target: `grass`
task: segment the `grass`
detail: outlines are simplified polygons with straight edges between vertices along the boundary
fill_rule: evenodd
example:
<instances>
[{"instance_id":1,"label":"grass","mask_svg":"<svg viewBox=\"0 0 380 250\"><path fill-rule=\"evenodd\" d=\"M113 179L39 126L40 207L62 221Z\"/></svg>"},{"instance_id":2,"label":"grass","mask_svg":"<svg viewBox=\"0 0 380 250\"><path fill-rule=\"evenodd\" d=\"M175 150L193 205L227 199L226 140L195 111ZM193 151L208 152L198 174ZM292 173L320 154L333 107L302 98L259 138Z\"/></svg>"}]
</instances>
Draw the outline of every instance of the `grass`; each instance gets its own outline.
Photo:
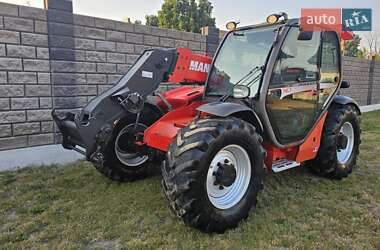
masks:
<instances>
[{"instance_id":1,"label":"grass","mask_svg":"<svg viewBox=\"0 0 380 250\"><path fill-rule=\"evenodd\" d=\"M156 177L133 183L120 184L112 182L98 174L90 164L81 162L65 167L52 166L26 169L15 172L0 173L0 249L11 249L29 248L36 249L91 249L95 248L162 249L245 249L249 248L274 249L298 248L305 249L380 249L380 112L372 112L362 116L363 140L358 166L350 177L342 181L335 181L316 177L303 168L295 169L277 174L267 174L264 191L260 195L259 204L255 212L235 230L231 230L222 235L202 233L187 226L173 215L166 204L161 191L160 178Z\"/></svg>"}]
</instances>

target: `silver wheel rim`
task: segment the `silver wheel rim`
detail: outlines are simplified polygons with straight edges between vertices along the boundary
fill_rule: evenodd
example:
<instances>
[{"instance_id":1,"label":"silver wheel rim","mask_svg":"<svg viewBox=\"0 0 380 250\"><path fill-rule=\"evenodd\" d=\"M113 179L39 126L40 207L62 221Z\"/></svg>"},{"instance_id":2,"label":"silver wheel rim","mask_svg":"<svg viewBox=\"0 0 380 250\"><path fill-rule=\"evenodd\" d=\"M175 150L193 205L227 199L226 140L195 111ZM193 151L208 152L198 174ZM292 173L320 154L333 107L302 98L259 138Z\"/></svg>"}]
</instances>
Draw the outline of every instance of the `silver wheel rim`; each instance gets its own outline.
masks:
<instances>
[{"instance_id":1,"label":"silver wheel rim","mask_svg":"<svg viewBox=\"0 0 380 250\"><path fill-rule=\"evenodd\" d=\"M126 152L119 147L120 140L122 136L126 133L127 133L127 130L136 125L132 124L125 127L125 128L120 131L115 141L115 152L118 159L121 163L127 166L136 167L141 165L146 162L149 158L147 155L139 156L134 156L134 153ZM139 126L144 126L146 129L146 126L142 124L139 124Z\"/></svg>"},{"instance_id":2,"label":"silver wheel rim","mask_svg":"<svg viewBox=\"0 0 380 250\"><path fill-rule=\"evenodd\" d=\"M242 147L238 145L233 144L225 147L218 152L213 159L210 165L207 176L206 185L207 192L209 200L216 208L221 209L228 209L234 206L241 201L247 190L250 182L251 176L251 162L248 154L246 150ZM233 164L236 172L236 177L234 181L229 187L223 186L222 190L220 185L215 185L215 179L216 181L215 173L218 169L218 163L222 163L227 161Z\"/></svg>"},{"instance_id":3,"label":"silver wheel rim","mask_svg":"<svg viewBox=\"0 0 380 250\"><path fill-rule=\"evenodd\" d=\"M351 123L349 122L345 122L341 128L340 131L343 135L347 137L347 146L343 149L338 149L337 152L337 158L339 163L342 164L346 164L350 158L353 151L354 145L354 129Z\"/></svg>"}]
</instances>

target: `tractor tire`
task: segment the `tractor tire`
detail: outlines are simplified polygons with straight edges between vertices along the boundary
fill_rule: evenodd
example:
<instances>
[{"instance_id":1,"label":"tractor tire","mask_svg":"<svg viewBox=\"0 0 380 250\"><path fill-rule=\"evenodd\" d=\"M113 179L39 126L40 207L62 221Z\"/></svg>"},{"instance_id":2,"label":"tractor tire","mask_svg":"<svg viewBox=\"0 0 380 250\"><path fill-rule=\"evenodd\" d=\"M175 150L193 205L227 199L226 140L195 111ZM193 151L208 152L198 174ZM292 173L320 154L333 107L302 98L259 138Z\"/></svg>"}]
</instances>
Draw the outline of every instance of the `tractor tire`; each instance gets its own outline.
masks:
<instances>
[{"instance_id":1,"label":"tractor tire","mask_svg":"<svg viewBox=\"0 0 380 250\"><path fill-rule=\"evenodd\" d=\"M203 231L223 233L225 230L236 227L240 221L247 218L251 209L256 206L258 193L263 187L264 161L265 151L261 145L262 139L253 126L237 118L230 117L225 119L216 119L212 118L196 120L178 133L176 140L170 145L166 160L162 163L162 172L163 178L162 185L165 196L172 210L188 224Z\"/></svg>"},{"instance_id":2,"label":"tractor tire","mask_svg":"<svg viewBox=\"0 0 380 250\"><path fill-rule=\"evenodd\" d=\"M104 148L103 152L104 160L102 164L94 163L95 168L102 174L108 178L114 181L121 182L129 182L137 180L140 180L159 173L159 168L160 162L161 163L157 157L152 157L150 154L146 159L142 159L140 164L131 164L127 165L122 162L122 158L117 155L116 149L116 143L121 134L123 130L128 129L128 127L134 126L135 121L135 117L127 117L120 121L117 126L113 133L112 137ZM159 115L152 110L148 109L150 110L145 110L141 116L139 127L146 128L152 124L159 119Z\"/></svg>"},{"instance_id":3,"label":"tractor tire","mask_svg":"<svg viewBox=\"0 0 380 250\"><path fill-rule=\"evenodd\" d=\"M359 112L356 107L349 105L332 104L328 111L327 119L326 119L322 134L320 148L316 158L308 163L312 170L320 176L327 177L339 180L348 176L352 171L357 161L357 157L359 154L359 146L361 142L360 133L361 135Z\"/></svg>"}]
</instances>

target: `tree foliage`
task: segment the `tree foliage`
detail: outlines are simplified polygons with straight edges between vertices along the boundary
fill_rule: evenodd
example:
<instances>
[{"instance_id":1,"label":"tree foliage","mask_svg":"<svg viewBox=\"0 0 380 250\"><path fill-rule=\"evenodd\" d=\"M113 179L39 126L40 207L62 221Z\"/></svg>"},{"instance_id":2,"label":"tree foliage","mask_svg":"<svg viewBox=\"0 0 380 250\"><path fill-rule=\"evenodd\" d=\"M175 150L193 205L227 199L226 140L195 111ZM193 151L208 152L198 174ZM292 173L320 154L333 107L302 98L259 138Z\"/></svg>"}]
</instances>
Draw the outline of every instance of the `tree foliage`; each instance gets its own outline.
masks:
<instances>
[{"instance_id":1,"label":"tree foliage","mask_svg":"<svg viewBox=\"0 0 380 250\"><path fill-rule=\"evenodd\" d=\"M344 55L352 57L356 57L358 56L361 39L361 38L359 35L355 34L353 40L347 41L344 42L344 46L345 50L344 51Z\"/></svg>"},{"instance_id":2,"label":"tree foliage","mask_svg":"<svg viewBox=\"0 0 380 250\"><path fill-rule=\"evenodd\" d=\"M200 33L201 27L208 26L215 26L215 18L212 17L212 13L213 7L211 3L207 0L199 0L198 3L194 0L165 0L161 8L162 9L158 11L158 15L146 15L146 24L148 25L160 27L164 28L168 28L191 32Z\"/></svg>"},{"instance_id":3,"label":"tree foliage","mask_svg":"<svg viewBox=\"0 0 380 250\"><path fill-rule=\"evenodd\" d=\"M159 25L159 21L157 16L155 15L146 15L145 17L146 21L146 25L158 27Z\"/></svg>"},{"instance_id":4,"label":"tree foliage","mask_svg":"<svg viewBox=\"0 0 380 250\"><path fill-rule=\"evenodd\" d=\"M369 50L368 52L367 48L363 47L361 50L360 48L357 54L357 57L363 59L368 59L369 57Z\"/></svg>"}]
</instances>

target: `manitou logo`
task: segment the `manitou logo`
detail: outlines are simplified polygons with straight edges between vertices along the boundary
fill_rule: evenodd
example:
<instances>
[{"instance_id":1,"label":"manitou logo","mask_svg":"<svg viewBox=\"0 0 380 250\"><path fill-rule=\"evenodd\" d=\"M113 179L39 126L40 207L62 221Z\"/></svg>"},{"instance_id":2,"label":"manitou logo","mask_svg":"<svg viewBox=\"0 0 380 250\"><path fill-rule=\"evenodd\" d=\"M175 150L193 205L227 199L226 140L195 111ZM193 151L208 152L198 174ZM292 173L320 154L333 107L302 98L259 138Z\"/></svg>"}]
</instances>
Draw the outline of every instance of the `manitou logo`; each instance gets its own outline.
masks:
<instances>
[{"instance_id":1,"label":"manitou logo","mask_svg":"<svg viewBox=\"0 0 380 250\"><path fill-rule=\"evenodd\" d=\"M195 71L204 73L208 73L210 69L210 66L212 65L205 63L201 62L192 60L190 63L190 69L191 71Z\"/></svg>"}]
</instances>

